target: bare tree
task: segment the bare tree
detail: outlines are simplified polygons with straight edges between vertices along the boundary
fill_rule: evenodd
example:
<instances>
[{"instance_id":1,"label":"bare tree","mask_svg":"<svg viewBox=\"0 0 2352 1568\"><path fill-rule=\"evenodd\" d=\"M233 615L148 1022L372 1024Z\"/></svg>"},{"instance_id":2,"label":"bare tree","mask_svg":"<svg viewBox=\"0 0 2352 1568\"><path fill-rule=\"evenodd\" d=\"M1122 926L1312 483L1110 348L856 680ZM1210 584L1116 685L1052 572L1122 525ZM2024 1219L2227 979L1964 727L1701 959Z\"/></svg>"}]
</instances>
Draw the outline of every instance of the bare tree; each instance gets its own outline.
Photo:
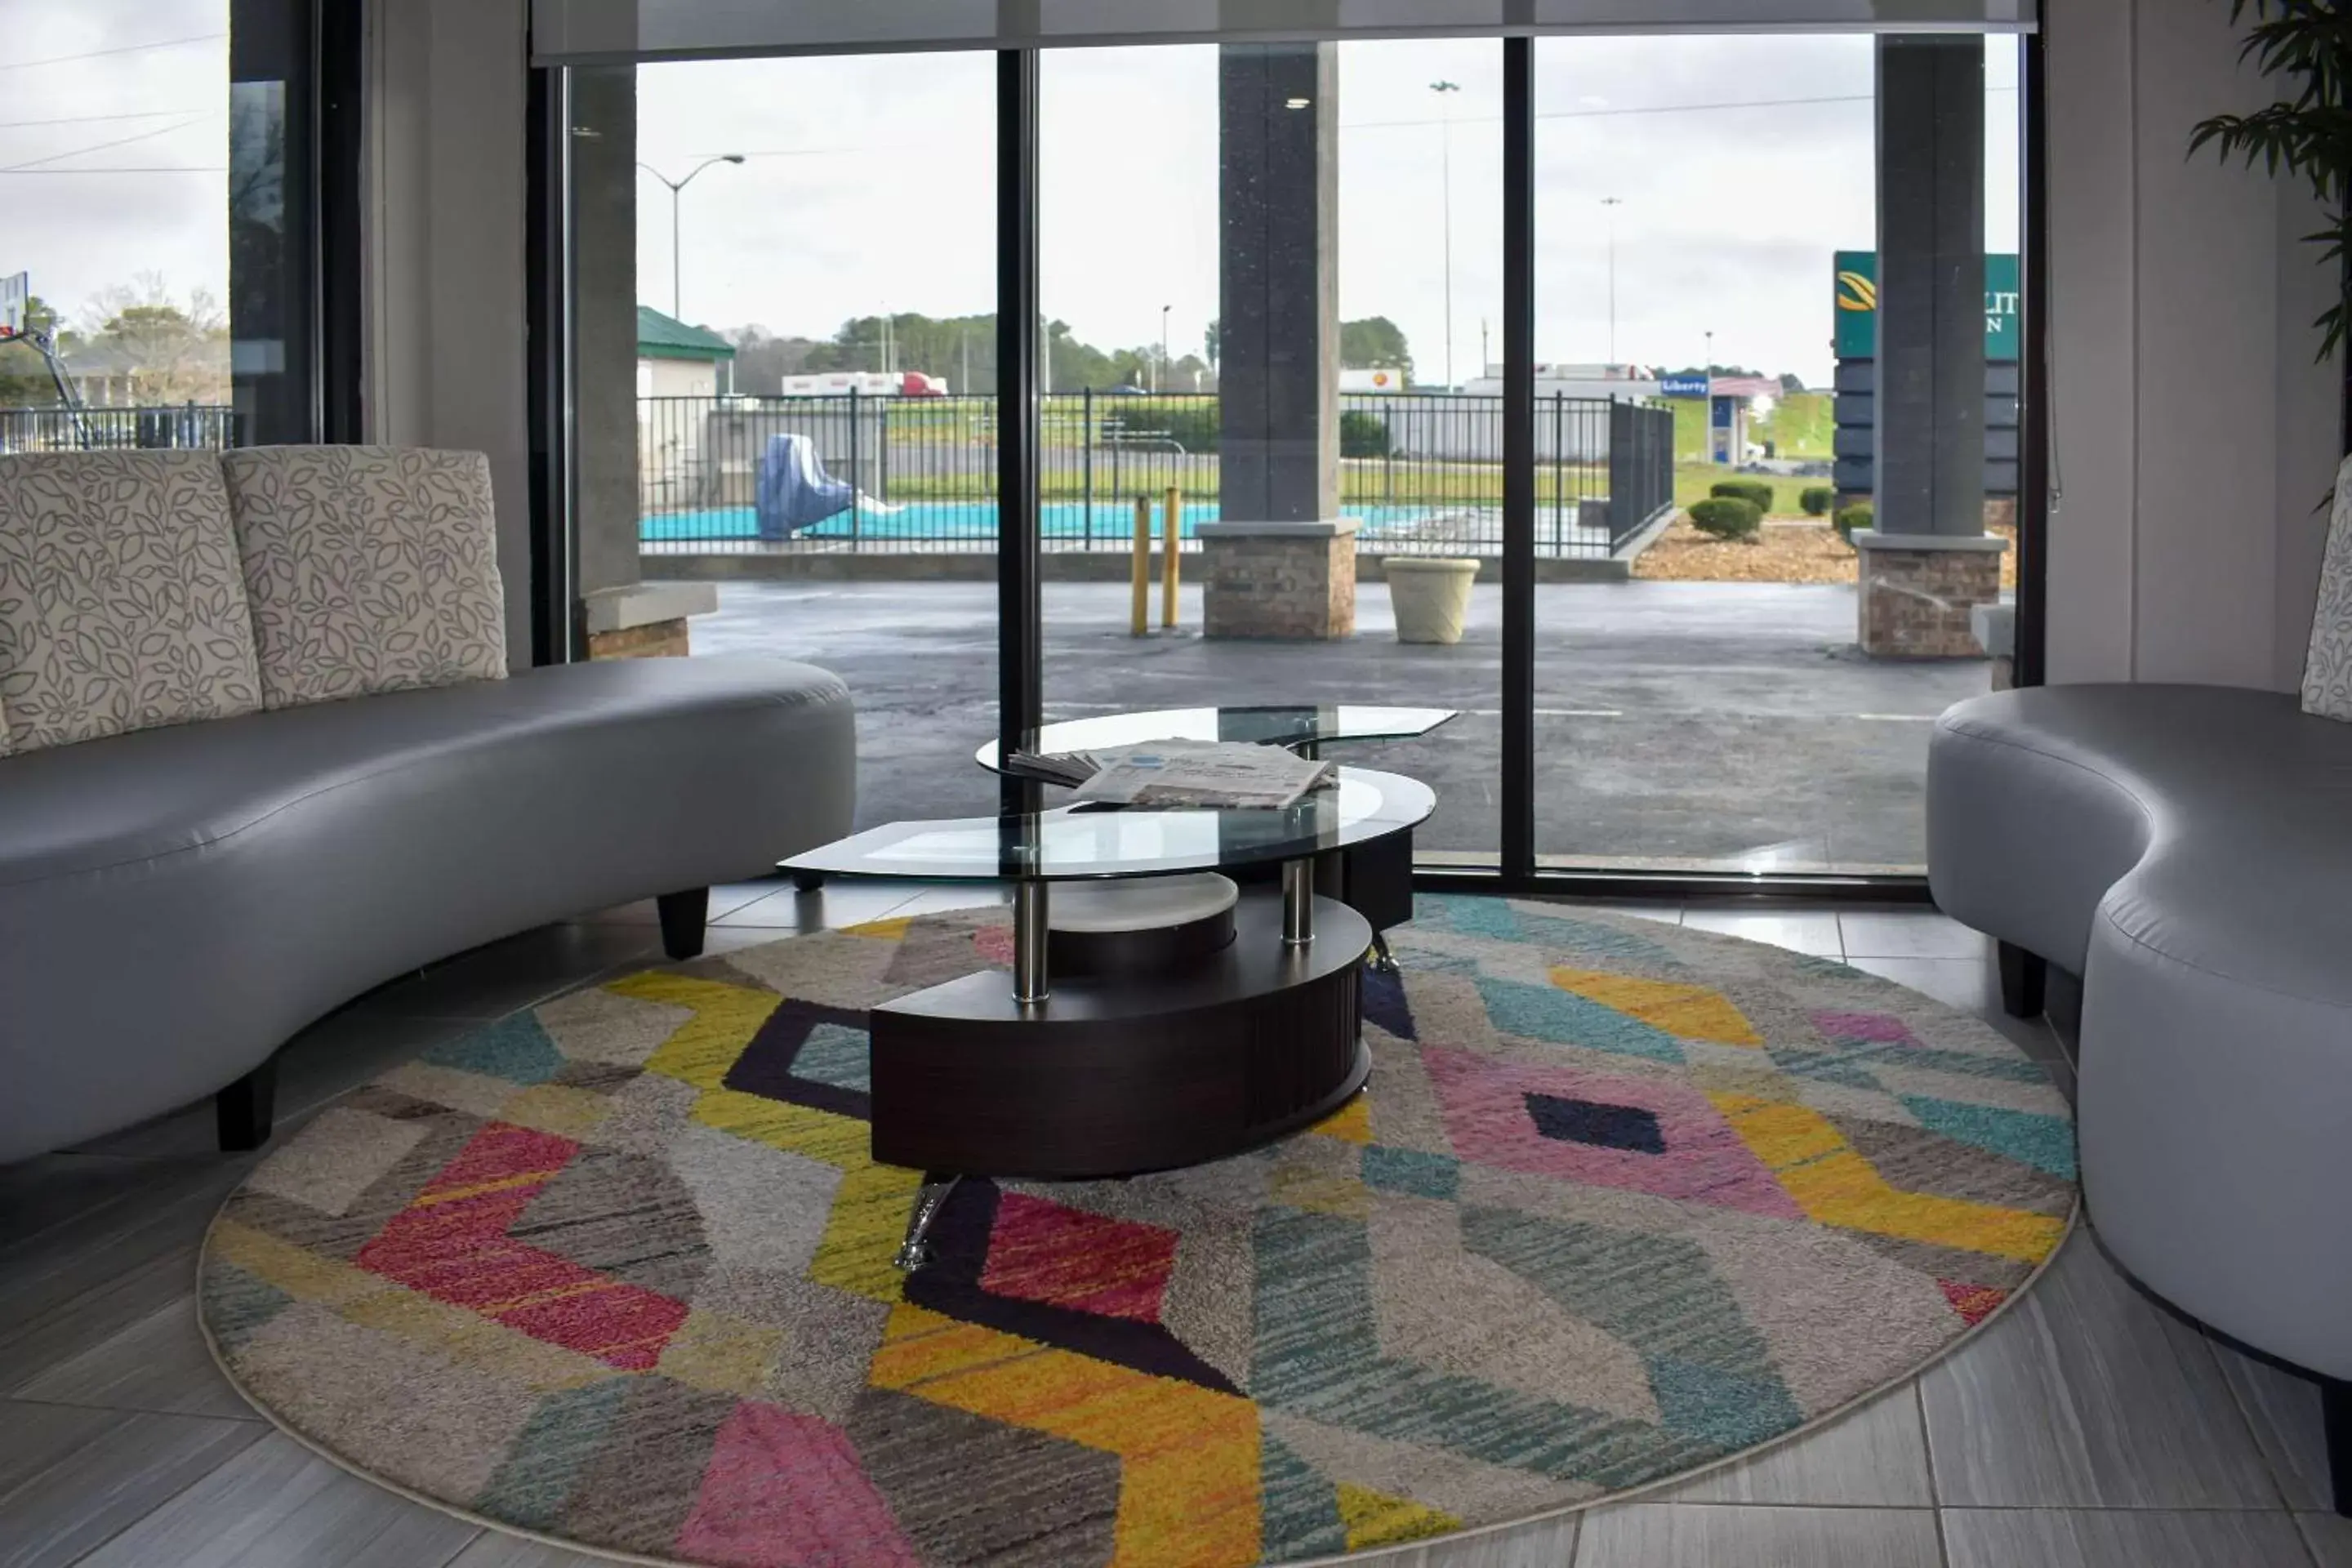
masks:
<instances>
[{"instance_id":1,"label":"bare tree","mask_svg":"<svg viewBox=\"0 0 2352 1568\"><path fill-rule=\"evenodd\" d=\"M184 305L177 300L162 275L150 272L137 275L131 284L113 286L95 295L83 312L89 354L127 383L131 400L143 405L226 402L229 391L229 328L226 315L212 292L200 287L190 291Z\"/></svg>"}]
</instances>

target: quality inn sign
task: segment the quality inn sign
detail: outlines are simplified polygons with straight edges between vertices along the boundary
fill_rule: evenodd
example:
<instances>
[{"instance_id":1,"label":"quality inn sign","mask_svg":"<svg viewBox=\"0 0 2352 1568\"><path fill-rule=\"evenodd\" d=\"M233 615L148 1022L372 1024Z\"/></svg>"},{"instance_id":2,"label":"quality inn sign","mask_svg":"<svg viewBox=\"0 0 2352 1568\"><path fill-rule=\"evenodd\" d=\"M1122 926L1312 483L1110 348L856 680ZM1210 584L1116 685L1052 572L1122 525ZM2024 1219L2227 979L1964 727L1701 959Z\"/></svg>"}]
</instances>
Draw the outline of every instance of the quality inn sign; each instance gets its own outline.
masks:
<instances>
[{"instance_id":1,"label":"quality inn sign","mask_svg":"<svg viewBox=\"0 0 2352 1568\"><path fill-rule=\"evenodd\" d=\"M1874 251L1841 251L1834 254L1834 352L1840 359L1874 359L1876 352L1877 302L1877 254ZM1985 257L1986 291L1986 357L1991 361L2017 361L2021 353L2019 311L2021 293L2019 257L2014 254L1990 254Z\"/></svg>"}]
</instances>

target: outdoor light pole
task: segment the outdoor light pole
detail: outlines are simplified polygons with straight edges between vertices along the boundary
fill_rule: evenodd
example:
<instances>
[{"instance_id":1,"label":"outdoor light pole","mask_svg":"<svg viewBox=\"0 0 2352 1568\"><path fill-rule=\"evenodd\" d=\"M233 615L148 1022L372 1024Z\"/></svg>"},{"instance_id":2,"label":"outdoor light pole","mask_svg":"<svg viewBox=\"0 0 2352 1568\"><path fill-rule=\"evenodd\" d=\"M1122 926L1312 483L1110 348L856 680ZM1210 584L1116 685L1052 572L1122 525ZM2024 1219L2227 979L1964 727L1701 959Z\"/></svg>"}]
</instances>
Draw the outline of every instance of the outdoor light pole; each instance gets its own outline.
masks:
<instances>
[{"instance_id":1,"label":"outdoor light pole","mask_svg":"<svg viewBox=\"0 0 2352 1568\"><path fill-rule=\"evenodd\" d=\"M1613 366L1617 362L1616 228L1615 209L1624 204L1622 197L1606 196L1600 202L1607 211L1608 295L1609 325L1608 341L1608 361Z\"/></svg>"},{"instance_id":2,"label":"outdoor light pole","mask_svg":"<svg viewBox=\"0 0 2352 1568\"><path fill-rule=\"evenodd\" d=\"M1455 386L1454 362L1452 358L1454 321L1452 311L1450 142L1452 117L1450 110L1442 120L1442 226L1444 242L1444 355L1447 386L1450 391ZM1441 79L1430 84L1430 90L1440 95L1457 94L1461 91L1460 84Z\"/></svg>"},{"instance_id":3,"label":"outdoor light pole","mask_svg":"<svg viewBox=\"0 0 2352 1568\"><path fill-rule=\"evenodd\" d=\"M673 181L651 165L641 161L635 165L650 174L670 189L673 202L673 319L682 321L682 246L680 238L680 197L684 187L704 170L717 163L743 164L746 160L743 154L731 153L711 157L698 164L682 178Z\"/></svg>"},{"instance_id":4,"label":"outdoor light pole","mask_svg":"<svg viewBox=\"0 0 2352 1568\"><path fill-rule=\"evenodd\" d=\"M1169 336L1170 318L1173 305L1164 304L1161 310L1160 335L1160 357L1155 372L1153 388L1155 392L1166 390L1165 382L1171 369L1169 354Z\"/></svg>"}]
</instances>

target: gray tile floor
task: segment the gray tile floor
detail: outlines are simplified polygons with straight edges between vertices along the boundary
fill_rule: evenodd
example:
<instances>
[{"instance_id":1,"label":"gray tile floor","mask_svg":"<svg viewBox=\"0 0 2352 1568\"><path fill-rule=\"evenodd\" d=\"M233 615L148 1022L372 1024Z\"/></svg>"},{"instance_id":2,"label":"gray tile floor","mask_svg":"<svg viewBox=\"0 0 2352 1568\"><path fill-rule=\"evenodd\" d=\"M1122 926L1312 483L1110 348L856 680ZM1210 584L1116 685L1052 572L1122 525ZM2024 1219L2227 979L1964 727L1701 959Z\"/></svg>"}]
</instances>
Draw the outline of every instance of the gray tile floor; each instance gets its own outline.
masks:
<instances>
[{"instance_id":1,"label":"gray tile floor","mask_svg":"<svg viewBox=\"0 0 2352 1568\"><path fill-rule=\"evenodd\" d=\"M2310 1386L2213 1342L2142 1299L2080 1231L2034 1293L1958 1353L1840 1422L1747 1462L1634 1503L1379 1558L1386 1568L2352 1568L2352 1524L2326 1512L2318 1401ZM206 1219L253 1162L214 1153L206 1107L73 1151L0 1169L0 1567L79 1563L115 1568L578 1568L594 1560L478 1530L350 1476L278 1434L224 1385L196 1335L192 1295L194 1253ZM372 994L306 1033L282 1061L281 1121L289 1121L434 1041L593 979L659 960L655 917L648 904L536 931L458 958ZM2058 1030L2003 1018L1983 941L1925 910L1618 905L1619 909L1833 956L1989 1017L2070 1082ZM758 883L716 895L713 950L970 900L903 886L835 887L812 896Z\"/></svg>"}]
</instances>

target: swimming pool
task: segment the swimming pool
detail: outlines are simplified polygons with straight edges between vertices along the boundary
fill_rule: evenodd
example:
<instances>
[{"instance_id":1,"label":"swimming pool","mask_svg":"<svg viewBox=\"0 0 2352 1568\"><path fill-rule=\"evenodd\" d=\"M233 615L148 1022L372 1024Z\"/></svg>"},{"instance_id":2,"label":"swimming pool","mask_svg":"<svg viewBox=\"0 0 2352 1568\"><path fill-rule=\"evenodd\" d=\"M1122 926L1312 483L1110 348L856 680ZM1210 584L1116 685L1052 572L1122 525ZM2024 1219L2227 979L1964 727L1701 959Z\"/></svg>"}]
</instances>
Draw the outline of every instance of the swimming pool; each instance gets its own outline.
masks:
<instances>
[{"instance_id":1,"label":"swimming pool","mask_svg":"<svg viewBox=\"0 0 2352 1568\"><path fill-rule=\"evenodd\" d=\"M798 539L831 541L993 541L998 531L998 504L992 500L925 500L905 503L884 514L861 507L855 515L845 511L799 532ZM646 543L752 541L758 537L756 511L751 507L669 511L643 517L640 540ZM1055 541L1092 540L1111 545L1131 538L1133 505L1100 500L1044 502L1041 509L1042 536ZM1371 504L1346 506L1345 515L1359 518L1368 534L1394 531L1465 509ZM1197 524L1217 519L1215 502L1191 502L1183 508L1181 537L1194 538ZM1155 505L1154 533L1160 524Z\"/></svg>"}]
</instances>

